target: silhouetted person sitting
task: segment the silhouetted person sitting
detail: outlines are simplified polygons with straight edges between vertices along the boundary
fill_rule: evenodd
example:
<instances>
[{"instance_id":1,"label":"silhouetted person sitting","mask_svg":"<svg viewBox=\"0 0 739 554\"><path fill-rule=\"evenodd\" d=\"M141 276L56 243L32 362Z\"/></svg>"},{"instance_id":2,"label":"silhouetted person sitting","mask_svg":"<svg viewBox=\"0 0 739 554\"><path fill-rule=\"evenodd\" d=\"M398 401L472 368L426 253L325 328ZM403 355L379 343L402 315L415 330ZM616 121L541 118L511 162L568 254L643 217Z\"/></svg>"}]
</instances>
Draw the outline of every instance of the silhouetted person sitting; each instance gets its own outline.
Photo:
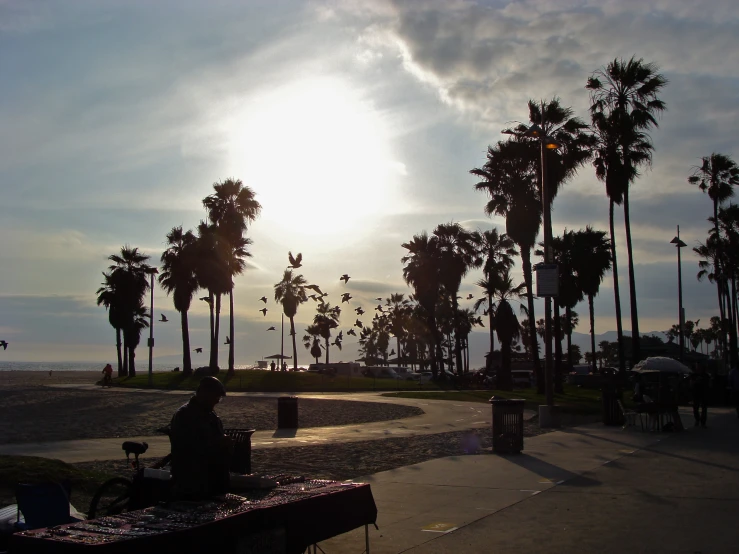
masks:
<instances>
[{"instance_id":1,"label":"silhouetted person sitting","mask_svg":"<svg viewBox=\"0 0 739 554\"><path fill-rule=\"evenodd\" d=\"M232 447L231 439L224 434L222 422L213 410L226 393L222 383L214 377L210 376L202 378L195 394L188 403L180 407L172 419L170 435L172 458L172 481L174 497L178 499L197 500L227 492L229 484L229 464Z\"/></svg>"},{"instance_id":2,"label":"silhouetted person sitting","mask_svg":"<svg viewBox=\"0 0 739 554\"><path fill-rule=\"evenodd\" d=\"M697 363L694 367L694 372L691 376L691 388L693 403L693 410L695 421L695 426L700 425L705 428L707 417L707 398L709 391L710 377L704 367L700 367Z\"/></svg>"}]
</instances>

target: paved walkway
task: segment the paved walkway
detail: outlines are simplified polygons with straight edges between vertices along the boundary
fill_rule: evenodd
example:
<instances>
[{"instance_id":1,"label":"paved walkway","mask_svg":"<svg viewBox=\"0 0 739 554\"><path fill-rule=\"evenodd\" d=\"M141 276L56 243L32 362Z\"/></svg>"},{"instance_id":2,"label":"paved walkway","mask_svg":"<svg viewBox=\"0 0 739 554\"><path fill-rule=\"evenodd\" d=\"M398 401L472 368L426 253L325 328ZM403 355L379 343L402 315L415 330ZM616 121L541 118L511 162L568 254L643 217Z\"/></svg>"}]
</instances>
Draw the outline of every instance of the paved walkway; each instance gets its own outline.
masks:
<instances>
[{"instance_id":1,"label":"paved walkway","mask_svg":"<svg viewBox=\"0 0 739 554\"><path fill-rule=\"evenodd\" d=\"M309 398L354 401L365 401L416 406L423 410L424 414L404 419L333 427L322 427L277 431L257 431L252 438L252 445L254 449L313 445L419 435L471 429L487 428L491 427L491 407L483 403L386 397L378 392L343 394L316 394L296 393L299 398ZM163 435L105 439L93 439L0 445L0 455L24 455L54 458L70 463L97 460L118 459L122 457L121 445L124 440L136 440L148 442L149 448L146 456L163 456L170 452L169 438ZM154 389L102 388L94 385L54 385L55 387L82 390L93 390L99 394L148 394L191 395L191 391L165 391ZM229 392L229 396L258 397L275 397L284 396L288 393L273 393ZM527 417L533 416L534 412L527 412Z\"/></svg>"},{"instance_id":2,"label":"paved walkway","mask_svg":"<svg viewBox=\"0 0 739 554\"><path fill-rule=\"evenodd\" d=\"M510 456L485 455L442 458L357 479L371 484L379 512L379 531L370 529L372 553L490 553L591 553L679 553L739 552L739 527L735 518L739 508L739 422L733 412L722 409L711 409L708 429L690 427L682 433L653 433L592 425L563 430L526 439L524 453ZM365 531L356 530L321 544L325 552L362 552ZM692 415L685 409L682 421L692 423Z\"/></svg>"}]
</instances>

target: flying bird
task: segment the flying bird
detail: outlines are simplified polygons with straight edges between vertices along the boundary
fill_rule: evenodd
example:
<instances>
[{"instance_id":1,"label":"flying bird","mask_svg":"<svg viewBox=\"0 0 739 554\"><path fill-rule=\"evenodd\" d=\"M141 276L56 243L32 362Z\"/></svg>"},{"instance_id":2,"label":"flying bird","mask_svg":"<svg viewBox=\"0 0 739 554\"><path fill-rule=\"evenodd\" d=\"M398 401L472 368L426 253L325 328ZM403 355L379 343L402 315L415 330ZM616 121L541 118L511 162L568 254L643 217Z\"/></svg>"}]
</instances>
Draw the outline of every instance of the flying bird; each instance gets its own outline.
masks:
<instances>
[{"instance_id":1,"label":"flying bird","mask_svg":"<svg viewBox=\"0 0 739 554\"><path fill-rule=\"evenodd\" d=\"M355 311L357 314L361 316L362 315L365 313L362 307L361 306L357 308L356 307Z\"/></svg>"},{"instance_id":2,"label":"flying bird","mask_svg":"<svg viewBox=\"0 0 739 554\"><path fill-rule=\"evenodd\" d=\"M309 298L313 300L314 301L318 301L318 296L316 294L313 294L309 295Z\"/></svg>"},{"instance_id":3,"label":"flying bird","mask_svg":"<svg viewBox=\"0 0 739 554\"><path fill-rule=\"evenodd\" d=\"M468 293L467 300L473 299L474 295L470 293L469 295Z\"/></svg>"},{"instance_id":4,"label":"flying bird","mask_svg":"<svg viewBox=\"0 0 739 554\"><path fill-rule=\"evenodd\" d=\"M262 312L265 317L268 310L267 308L263 308L259 310L258 311Z\"/></svg>"},{"instance_id":5,"label":"flying bird","mask_svg":"<svg viewBox=\"0 0 739 554\"><path fill-rule=\"evenodd\" d=\"M317 294L321 295L323 294L321 290L318 286L313 284L308 284L310 285L305 285L305 287L304 288L312 290L316 292Z\"/></svg>"},{"instance_id":6,"label":"flying bird","mask_svg":"<svg viewBox=\"0 0 739 554\"><path fill-rule=\"evenodd\" d=\"M382 298L381 297L377 297L376 300L380 302L382 302Z\"/></svg>"},{"instance_id":7,"label":"flying bird","mask_svg":"<svg viewBox=\"0 0 739 554\"><path fill-rule=\"evenodd\" d=\"M341 303L347 302L347 304L352 297L350 294L351 293L343 293Z\"/></svg>"},{"instance_id":8,"label":"flying bird","mask_svg":"<svg viewBox=\"0 0 739 554\"><path fill-rule=\"evenodd\" d=\"M260 300L266 304L267 302L267 297L264 296L259 299Z\"/></svg>"},{"instance_id":9,"label":"flying bird","mask_svg":"<svg viewBox=\"0 0 739 554\"><path fill-rule=\"evenodd\" d=\"M160 322L167 322L169 321L165 314L160 314L161 318L159 321Z\"/></svg>"},{"instance_id":10,"label":"flying bird","mask_svg":"<svg viewBox=\"0 0 739 554\"><path fill-rule=\"evenodd\" d=\"M276 330L274 326L270 326L267 330L268 331L272 331Z\"/></svg>"},{"instance_id":11,"label":"flying bird","mask_svg":"<svg viewBox=\"0 0 739 554\"><path fill-rule=\"evenodd\" d=\"M361 329L363 328L363 326L362 322L358 319L357 319L354 325L355 326Z\"/></svg>"},{"instance_id":12,"label":"flying bird","mask_svg":"<svg viewBox=\"0 0 739 554\"><path fill-rule=\"evenodd\" d=\"M356 336L356 333L354 329L352 328L347 331L347 335Z\"/></svg>"},{"instance_id":13,"label":"flying bird","mask_svg":"<svg viewBox=\"0 0 739 554\"><path fill-rule=\"evenodd\" d=\"M201 348L196 348L193 350L197 353L202 353L203 349Z\"/></svg>"},{"instance_id":14,"label":"flying bird","mask_svg":"<svg viewBox=\"0 0 739 554\"><path fill-rule=\"evenodd\" d=\"M298 253L296 257L293 257L292 253L290 251L288 256L290 265L293 269L295 269L300 268L302 264L302 254Z\"/></svg>"},{"instance_id":15,"label":"flying bird","mask_svg":"<svg viewBox=\"0 0 739 554\"><path fill-rule=\"evenodd\" d=\"M341 340L337 339L335 341L330 344L337 346L341 351L342 345Z\"/></svg>"},{"instance_id":16,"label":"flying bird","mask_svg":"<svg viewBox=\"0 0 739 554\"><path fill-rule=\"evenodd\" d=\"M226 340L224 344L226 345L230 345L231 343L231 341L229 336L226 336Z\"/></svg>"},{"instance_id":17,"label":"flying bird","mask_svg":"<svg viewBox=\"0 0 739 554\"><path fill-rule=\"evenodd\" d=\"M344 330L340 331L337 337L338 340L343 340L343 331Z\"/></svg>"},{"instance_id":18,"label":"flying bird","mask_svg":"<svg viewBox=\"0 0 739 554\"><path fill-rule=\"evenodd\" d=\"M0 341L0 345L5 351L7 348L9 343L7 341L3 340Z\"/></svg>"},{"instance_id":19,"label":"flying bird","mask_svg":"<svg viewBox=\"0 0 739 554\"><path fill-rule=\"evenodd\" d=\"M394 349L391 349L390 355L393 356L391 355L395 355L395 353Z\"/></svg>"},{"instance_id":20,"label":"flying bird","mask_svg":"<svg viewBox=\"0 0 739 554\"><path fill-rule=\"evenodd\" d=\"M383 312L383 307L382 305L378 305L375 309L377 311Z\"/></svg>"},{"instance_id":21,"label":"flying bird","mask_svg":"<svg viewBox=\"0 0 739 554\"><path fill-rule=\"evenodd\" d=\"M347 284L350 277L349 275L345 273L340 278L340 280L342 280Z\"/></svg>"},{"instance_id":22,"label":"flying bird","mask_svg":"<svg viewBox=\"0 0 739 554\"><path fill-rule=\"evenodd\" d=\"M212 299L209 297L201 297L200 300L205 302L209 304L213 303L212 302Z\"/></svg>"}]
</instances>

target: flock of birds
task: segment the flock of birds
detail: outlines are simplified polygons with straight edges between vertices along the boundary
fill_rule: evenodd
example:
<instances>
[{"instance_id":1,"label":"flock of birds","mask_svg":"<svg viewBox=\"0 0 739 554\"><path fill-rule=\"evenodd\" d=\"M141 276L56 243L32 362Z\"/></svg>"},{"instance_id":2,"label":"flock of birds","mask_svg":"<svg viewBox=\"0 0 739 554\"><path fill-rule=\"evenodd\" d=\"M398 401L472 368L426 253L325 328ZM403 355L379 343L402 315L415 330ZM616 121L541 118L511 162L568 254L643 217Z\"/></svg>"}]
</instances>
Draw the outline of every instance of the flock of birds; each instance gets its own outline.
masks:
<instances>
[{"instance_id":1,"label":"flock of birds","mask_svg":"<svg viewBox=\"0 0 739 554\"><path fill-rule=\"evenodd\" d=\"M327 297L328 293L322 292L319 286L314 284L308 284L304 288L314 292L307 297L316 302L324 303L323 298ZM360 306L353 309L358 316L352 327L345 332L349 336L357 336L355 328L364 329L364 324L359 318L367 312ZM295 269L302 267L302 253L298 253L295 257L289 251L288 256L289 263L288 268ZM375 299L380 303L373 309L379 313L373 317L378 318L380 314L384 314L387 307L382 305L382 296ZM340 348L343 340L344 331L340 330L335 340L331 344ZM349 303L353 298L350 293L346 292L341 294L341 303ZM347 273L340 276L339 281L343 281L346 286L351 278ZM169 321L165 314L161 313L158 321L164 323ZM212 297L200 297L200 300L210 304L212 303ZM266 317L268 310L266 306L258 310ZM194 352L199 354L203 352L203 347L198 347L193 349ZM263 296L258 299L266 305L268 301L267 296ZM6 349L8 345L7 341L1 340L0 346ZM276 331L276 326L270 326L265 330L270 331ZM231 344L230 336L226 336L225 345ZM469 294L465 299L470 300L474 298L474 294ZM337 306L336 309L339 315L341 312L341 308ZM395 355L394 348L389 355Z\"/></svg>"}]
</instances>

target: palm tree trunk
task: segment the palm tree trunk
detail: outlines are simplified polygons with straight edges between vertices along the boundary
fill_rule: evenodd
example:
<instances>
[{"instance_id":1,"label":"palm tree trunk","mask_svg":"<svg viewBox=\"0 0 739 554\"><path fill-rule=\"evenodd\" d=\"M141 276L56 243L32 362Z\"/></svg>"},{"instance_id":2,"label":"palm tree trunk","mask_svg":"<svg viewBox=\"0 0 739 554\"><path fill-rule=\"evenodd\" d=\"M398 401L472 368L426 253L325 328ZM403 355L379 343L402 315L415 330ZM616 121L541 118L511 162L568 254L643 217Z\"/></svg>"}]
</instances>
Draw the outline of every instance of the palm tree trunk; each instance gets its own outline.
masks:
<instances>
[{"instance_id":1,"label":"palm tree trunk","mask_svg":"<svg viewBox=\"0 0 739 554\"><path fill-rule=\"evenodd\" d=\"M215 300L216 305L215 312L215 322L213 342L213 349L212 356L214 361L215 362L211 364L211 368L219 368L219 336L220 322L221 300L221 294L217 294Z\"/></svg>"},{"instance_id":2,"label":"palm tree trunk","mask_svg":"<svg viewBox=\"0 0 739 554\"><path fill-rule=\"evenodd\" d=\"M437 348L437 338L436 319L434 313L428 313L429 333L430 342L429 347L429 355L433 380L437 379L438 375Z\"/></svg>"},{"instance_id":3,"label":"palm tree trunk","mask_svg":"<svg viewBox=\"0 0 739 554\"><path fill-rule=\"evenodd\" d=\"M188 376L192 374L192 370L190 346L188 312L184 309L181 313L181 329L183 348L183 375Z\"/></svg>"},{"instance_id":4,"label":"palm tree trunk","mask_svg":"<svg viewBox=\"0 0 739 554\"><path fill-rule=\"evenodd\" d=\"M554 384L556 393L561 394L564 392L563 387L563 367L562 338L560 314L560 307L555 298L554 305L554 326L555 348L555 369Z\"/></svg>"},{"instance_id":5,"label":"palm tree trunk","mask_svg":"<svg viewBox=\"0 0 739 554\"><path fill-rule=\"evenodd\" d=\"M128 376L128 344L127 335L124 329L123 332L123 360L122 373L118 376Z\"/></svg>"},{"instance_id":6,"label":"palm tree trunk","mask_svg":"<svg viewBox=\"0 0 739 554\"><path fill-rule=\"evenodd\" d=\"M521 253L524 276L527 292L527 301L529 325L529 331L531 339L531 351L535 372L537 384L537 391L540 395L544 393L544 378L539 358L538 341L538 336L536 332L536 323L534 307L532 279L531 257L531 252L529 248L518 246L521 247Z\"/></svg>"},{"instance_id":7,"label":"palm tree trunk","mask_svg":"<svg viewBox=\"0 0 739 554\"><path fill-rule=\"evenodd\" d=\"M736 286L734 276L733 274L730 279L731 290L727 300L730 315L729 322L730 336L729 334L730 344L730 357L731 367L737 367L737 324L736 312L737 308L736 303Z\"/></svg>"},{"instance_id":8,"label":"palm tree trunk","mask_svg":"<svg viewBox=\"0 0 739 554\"><path fill-rule=\"evenodd\" d=\"M501 390L512 390L511 373L511 345L510 341L501 341L501 366L497 374L497 380L496 387Z\"/></svg>"},{"instance_id":9,"label":"palm tree trunk","mask_svg":"<svg viewBox=\"0 0 739 554\"><path fill-rule=\"evenodd\" d=\"M234 313L233 290L233 286L229 292L229 329L230 333L229 338L230 338L228 364L228 375L234 375L234 345L235 341L234 330Z\"/></svg>"},{"instance_id":10,"label":"palm tree trunk","mask_svg":"<svg viewBox=\"0 0 739 554\"><path fill-rule=\"evenodd\" d=\"M621 310L620 297L620 287L618 275L617 255L615 238L614 217L614 201L610 199L609 206L609 218L611 246L612 266L614 285L614 294L616 318L619 366L619 372L622 379L625 379L626 365L625 351L623 334Z\"/></svg>"},{"instance_id":11,"label":"palm tree trunk","mask_svg":"<svg viewBox=\"0 0 739 554\"><path fill-rule=\"evenodd\" d=\"M593 295L588 295L589 310L590 318L590 329L591 341L592 363L592 368L594 375L596 371L596 353L595 344L594 321L594 299Z\"/></svg>"},{"instance_id":12,"label":"palm tree trunk","mask_svg":"<svg viewBox=\"0 0 739 554\"><path fill-rule=\"evenodd\" d=\"M493 320L492 295L488 293L488 313L489 321L490 343L490 347L488 360L486 364L486 369L492 368L492 363L495 343L494 336Z\"/></svg>"},{"instance_id":13,"label":"palm tree trunk","mask_svg":"<svg viewBox=\"0 0 739 554\"><path fill-rule=\"evenodd\" d=\"M627 186L624 192L623 200L628 260L628 271L630 291L631 324L632 330L632 350L631 363L632 365L641 360L640 345L640 338L638 320L638 313L636 293L633 256L630 223L629 198L629 191Z\"/></svg>"},{"instance_id":14,"label":"palm tree trunk","mask_svg":"<svg viewBox=\"0 0 739 554\"><path fill-rule=\"evenodd\" d=\"M290 325L292 338L293 356L293 367L296 372L297 370L297 357L296 336L294 322L294 316L290 316Z\"/></svg>"},{"instance_id":15,"label":"palm tree trunk","mask_svg":"<svg viewBox=\"0 0 739 554\"><path fill-rule=\"evenodd\" d=\"M132 347L129 347L130 352L129 353L129 376L131 377L135 377L136 375L135 358L135 347L131 346Z\"/></svg>"},{"instance_id":16,"label":"palm tree trunk","mask_svg":"<svg viewBox=\"0 0 739 554\"><path fill-rule=\"evenodd\" d=\"M214 344L215 326L214 303L214 296L213 292L209 290L208 301L210 316L210 348L209 367L214 367L215 362L214 359Z\"/></svg>"},{"instance_id":17,"label":"palm tree trunk","mask_svg":"<svg viewBox=\"0 0 739 554\"><path fill-rule=\"evenodd\" d=\"M572 348L571 335L572 331L571 320L571 307L567 306L565 310L565 314L567 322L567 354L568 368L571 372L573 367L572 354Z\"/></svg>"},{"instance_id":18,"label":"palm tree trunk","mask_svg":"<svg viewBox=\"0 0 739 554\"><path fill-rule=\"evenodd\" d=\"M397 359L396 367L400 367L401 351L400 344L400 340L399 336L396 336Z\"/></svg>"},{"instance_id":19,"label":"palm tree trunk","mask_svg":"<svg viewBox=\"0 0 739 554\"><path fill-rule=\"evenodd\" d=\"M121 377L125 375L123 368L122 355L121 346L122 348L121 339L121 329L116 327L116 348L117 352L118 372L118 376Z\"/></svg>"},{"instance_id":20,"label":"palm tree trunk","mask_svg":"<svg viewBox=\"0 0 739 554\"><path fill-rule=\"evenodd\" d=\"M459 316L458 312L459 310L457 298L457 291L454 291L452 302L454 330L455 344L455 355L457 370L457 374L461 376L464 372L463 369L462 348L461 344L462 344L461 338L459 335Z\"/></svg>"},{"instance_id":21,"label":"palm tree trunk","mask_svg":"<svg viewBox=\"0 0 739 554\"><path fill-rule=\"evenodd\" d=\"M329 351L330 349L329 338L325 338L326 355L325 359L325 363L328 364L329 364Z\"/></svg>"}]
</instances>

